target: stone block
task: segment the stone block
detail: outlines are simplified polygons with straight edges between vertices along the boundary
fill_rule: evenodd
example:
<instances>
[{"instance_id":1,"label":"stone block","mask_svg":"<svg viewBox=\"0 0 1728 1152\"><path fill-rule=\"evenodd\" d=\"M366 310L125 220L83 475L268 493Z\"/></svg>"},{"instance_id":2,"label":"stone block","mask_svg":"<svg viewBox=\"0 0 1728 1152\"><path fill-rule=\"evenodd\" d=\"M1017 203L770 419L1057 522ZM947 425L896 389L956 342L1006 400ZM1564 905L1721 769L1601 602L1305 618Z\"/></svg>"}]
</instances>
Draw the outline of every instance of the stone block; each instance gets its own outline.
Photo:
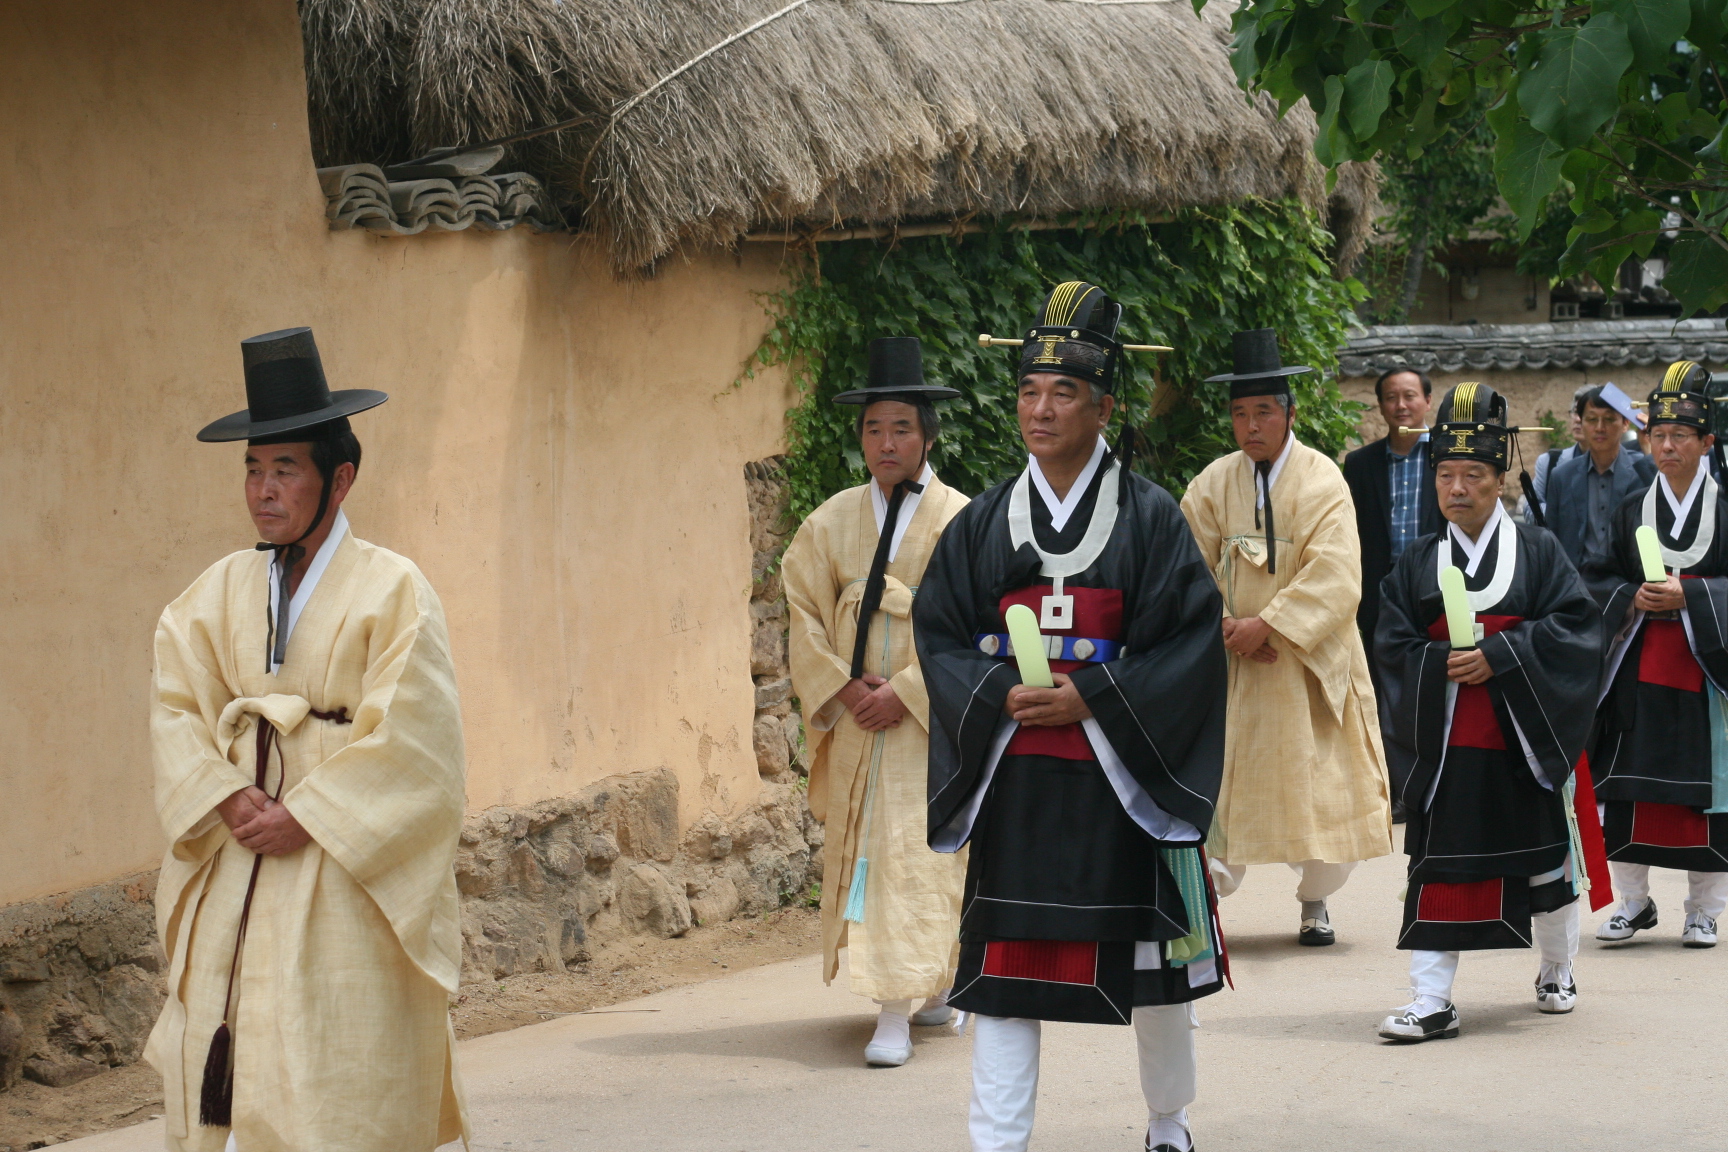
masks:
<instances>
[{"instance_id":1,"label":"stone block","mask_svg":"<svg viewBox=\"0 0 1728 1152\"><path fill-rule=\"evenodd\" d=\"M8 1005L0 1003L0 1093L16 1084L23 1074L23 1025L19 1017Z\"/></svg>"},{"instance_id":2,"label":"stone block","mask_svg":"<svg viewBox=\"0 0 1728 1152\"><path fill-rule=\"evenodd\" d=\"M750 657L752 676L783 676L786 672L788 659L787 654L786 625L783 619L776 618L758 619L754 624Z\"/></svg>"},{"instance_id":3,"label":"stone block","mask_svg":"<svg viewBox=\"0 0 1728 1152\"><path fill-rule=\"evenodd\" d=\"M784 707L789 705L792 692L792 682L788 676L756 684L755 693L755 708L757 712L765 712Z\"/></svg>"},{"instance_id":4,"label":"stone block","mask_svg":"<svg viewBox=\"0 0 1728 1152\"><path fill-rule=\"evenodd\" d=\"M692 926L692 916L689 901L680 887L659 867L649 862L630 866L619 887L620 910L626 921L640 931L662 937L680 936Z\"/></svg>"},{"instance_id":5,"label":"stone block","mask_svg":"<svg viewBox=\"0 0 1728 1152\"><path fill-rule=\"evenodd\" d=\"M765 776L775 776L785 771L789 764L789 752L783 724L777 718L770 716L759 716L755 721L753 731L753 743L759 773Z\"/></svg>"},{"instance_id":6,"label":"stone block","mask_svg":"<svg viewBox=\"0 0 1728 1152\"><path fill-rule=\"evenodd\" d=\"M52 1088L64 1088L95 1076L104 1070L104 1066L76 1057L51 1058L33 1057L25 1062L23 1072L25 1078Z\"/></svg>"}]
</instances>

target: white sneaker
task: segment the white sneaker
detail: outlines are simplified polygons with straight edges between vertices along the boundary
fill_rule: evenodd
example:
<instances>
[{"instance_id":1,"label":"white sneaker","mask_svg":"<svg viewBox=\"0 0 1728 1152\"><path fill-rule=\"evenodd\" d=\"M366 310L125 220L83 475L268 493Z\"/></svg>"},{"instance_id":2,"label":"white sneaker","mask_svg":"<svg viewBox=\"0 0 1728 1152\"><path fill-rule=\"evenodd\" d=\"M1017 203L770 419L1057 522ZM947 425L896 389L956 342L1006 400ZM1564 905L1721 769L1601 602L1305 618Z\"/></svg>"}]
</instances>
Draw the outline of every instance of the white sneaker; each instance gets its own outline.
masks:
<instances>
[{"instance_id":1,"label":"white sneaker","mask_svg":"<svg viewBox=\"0 0 1728 1152\"><path fill-rule=\"evenodd\" d=\"M915 1026L924 1027L938 1026L949 1023L955 1014L954 1009L947 1004L948 989L927 999L910 1017L910 1023Z\"/></svg>"},{"instance_id":2,"label":"white sneaker","mask_svg":"<svg viewBox=\"0 0 1728 1152\"><path fill-rule=\"evenodd\" d=\"M1449 1002L1437 1010L1423 1014L1424 1005L1417 1000L1384 1019L1378 1033L1383 1038L1397 1041L1418 1042L1436 1038L1455 1038L1459 1033L1459 1017L1454 1005Z\"/></svg>"},{"instance_id":3,"label":"white sneaker","mask_svg":"<svg viewBox=\"0 0 1728 1152\"><path fill-rule=\"evenodd\" d=\"M910 1059L913 1049L910 1042L902 1047L873 1043L867 1045L865 1052L867 1066L877 1067L902 1067Z\"/></svg>"},{"instance_id":4,"label":"white sneaker","mask_svg":"<svg viewBox=\"0 0 1728 1152\"><path fill-rule=\"evenodd\" d=\"M1624 901L1611 917L1597 929L1596 939L1606 942L1622 942L1631 939L1638 931L1655 927L1658 923L1656 906L1654 900L1647 899L1643 907L1634 913L1630 913Z\"/></svg>"},{"instance_id":5,"label":"white sneaker","mask_svg":"<svg viewBox=\"0 0 1728 1152\"><path fill-rule=\"evenodd\" d=\"M1683 931L1682 938L1683 946L1690 948L1705 948L1714 947L1717 942L1717 925L1716 920L1700 912L1693 912L1688 914Z\"/></svg>"},{"instance_id":6,"label":"white sneaker","mask_svg":"<svg viewBox=\"0 0 1728 1152\"><path fill-rule=\"evenodd\" d=\"M1544 984L1537 984L1536 989L1537 1006L1540 1012L1552 1014L1561 1014L1570 1013L1575 1007L1578 997L1575 982L1562 985L1556 981Z\"/></svg>"}]
</instances>

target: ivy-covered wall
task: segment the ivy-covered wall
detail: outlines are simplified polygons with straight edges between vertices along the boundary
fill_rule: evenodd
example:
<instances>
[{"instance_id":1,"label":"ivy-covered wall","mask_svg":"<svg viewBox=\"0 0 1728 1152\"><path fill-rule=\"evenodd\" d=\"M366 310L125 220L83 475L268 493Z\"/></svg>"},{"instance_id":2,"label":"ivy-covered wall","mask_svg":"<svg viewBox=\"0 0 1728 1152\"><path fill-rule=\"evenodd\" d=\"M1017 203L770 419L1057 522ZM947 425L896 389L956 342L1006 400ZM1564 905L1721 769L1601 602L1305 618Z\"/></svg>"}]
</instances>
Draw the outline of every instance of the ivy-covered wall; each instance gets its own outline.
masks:
<instances>
[{"instance_id":1,"label":"ivy-covered wall","mask_svg":"<svg viewBox=\"0 0 1728 1152\"><path fill-rule=\"evenodd\" d=\"M1202 384L1203 377L1230 370L1232 332L1269 325L1281 333L1286 361L1329 370L1296 377L1299 433L1306 443L1334 455L1353 437L1360 405L1344 399L1330 373L1361 286L1334 278L1325 255L1331 239L1310 210L1294 201L1185 210L1167 223L1128 218L1095 221L1085 229L1029 232L1007 228L955 238L929 237L886 244L868 240L821 244L795 275L793 286L769 299L775 324L756 355L762 364L791 363L798 373L804 399L790 414L788 471L792 516L798 520L836 491L866 479L852 424L857 409L832 405L830 397L864 381L867 343L878 336L920 336L928 381L959 388L965 396L939 405L944 428L931 460L945 481L974 496L1025 466L1015 415L1014 371L1018 349L980 349L977 334L1017 335L1051 285L1074 278L1097 283L1125 305L1124 342L1172 345L1172 354L1128 354L1117 392L1151 448L1135 465L1178 495L1205 464L1233 448L1227 409L1227 386Z\"/></svg>"}]
</instances>

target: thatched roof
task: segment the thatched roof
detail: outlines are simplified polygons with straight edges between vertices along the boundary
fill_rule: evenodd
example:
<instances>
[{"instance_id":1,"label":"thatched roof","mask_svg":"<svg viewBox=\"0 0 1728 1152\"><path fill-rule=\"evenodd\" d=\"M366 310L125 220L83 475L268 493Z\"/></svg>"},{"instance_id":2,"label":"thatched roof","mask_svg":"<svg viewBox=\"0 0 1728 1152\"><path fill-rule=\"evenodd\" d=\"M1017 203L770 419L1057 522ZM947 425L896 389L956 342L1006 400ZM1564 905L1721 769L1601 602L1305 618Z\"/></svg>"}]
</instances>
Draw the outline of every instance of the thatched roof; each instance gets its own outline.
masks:
<instances>
[{"instance_id":1,"label":"thatched roof","mask_svg":"<svg viewBox=\"0 0 1728 1152\"><path fill-rule=\"evenodd\" d=\"M723 40L787 6L780 0L301 0L315 149L319 165L400 162L440 146L471 144L577 116L593 118L580 126L512 147L503 163L538 175L583 226L604 236L620 268L641 267L677 250L734 243L747 232L982 216L1050 217L1091 210L1172 208L1293 192L1324 203L1320 172L1310 153L1315 121L1304 104L1280 120L1268 100L1247 101L1227 60L1228 17L1218 3L1198 18L1187 3L1078 0L808 0L658 86L654 84ZM1345 257L1361 245L1373 196L1371 172L1347 171L1330 205Z\"/></svg>"}]
</instances>

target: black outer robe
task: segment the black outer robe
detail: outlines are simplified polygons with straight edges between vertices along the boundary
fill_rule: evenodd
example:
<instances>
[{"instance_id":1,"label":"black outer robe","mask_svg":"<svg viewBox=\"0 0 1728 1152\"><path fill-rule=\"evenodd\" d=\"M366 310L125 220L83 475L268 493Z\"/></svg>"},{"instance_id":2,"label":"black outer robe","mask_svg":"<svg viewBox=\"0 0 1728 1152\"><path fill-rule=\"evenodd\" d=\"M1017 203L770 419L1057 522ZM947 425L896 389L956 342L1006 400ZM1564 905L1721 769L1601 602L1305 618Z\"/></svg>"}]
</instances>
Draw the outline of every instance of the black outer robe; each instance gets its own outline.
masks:
<instances>
[{"instance_id":1,"label":"black outer robe","mask_svg":"<svg viewBox=\"0 0 1728 1152\"><path fill-rule=\"evenodd\" d=\"M1561 790L1587 741L1599 685L1604 638L1597 604L1556 539L1547 530L1506 520L1516 534L1516 573L1501 601L1476 613L1492 633L1479 643L1495 674L1485 684L1503 749L1458 745L1458 730L1449 731L1447 661L1452 646L1431 631L1445 617L1436 564L1442 534L1423 536L1406 550L1382 585L1375 650L1395 727L1387 735L1414 763L1403 792L1410 885L1399 947L1441 950L1530 946L1529 914L1561 907L1575 897L1567 880L1530 888L1529 879L1564 865L1571 846ZM1491 541L1475 576L1465 578L1469 591L1480 591L1492 581L1498 559L1498 542ZM1519 740L1514 717L1553 790L1545 789L1535 778ZM1465 913L1484 899L1498 914ZM1454 542L1453 563L1464 569L1464 551ZM1497 879L1499 886L1464 889ZM1510 617L1519 621L1496 631Z\"/></svg>"},{"instance_id":2,"label":"black outer robe","mask_svg":"<svg viewBox=\"0 0 1728 1152\"><path fill-rule=\"evenodd\" d=\"M1125 1024L1124 1005L1180 1002L1218 990L1221 980L1191 988L1180 967L1131 971L1134 942L1174 940L1189 933L1188 919L1178 890L1158 851L1161 847L1197 847L1194 841L1161 844L1130 819L1097 761L1010 753L1003 756L971 831L956 1007L989 1014ZM1206 833L1221 780L1226 676L1219 593L1174 499L1150 481L1132 474L1121 477L1117 519L1105 547L1085 571L1065 578L1066 588L1120 590L1122 655L1107 663L1087 663L1069 674L1130 775L1160 808ZM1014 550L1007 521L1014 479L974 499L945 529L921 582L914 610L919 655L930 699L929 828L932 840L957 817L979 787L1008 691L1021 680L1014 662L979 651L976 636L1005 631L1000 599L1009 592L1051 582L1030 544ZM1099 941L1100 969L1113 966L1120 978L1108 1012L1046 991L1021 999L1026 980L976 980L984 941ZM1111 461L1106 457L1067 526L1058 534L1036 489L1030 499L1034 533L1046 552L1067 553L1078 544L1097 507L1098 487Z\"/></svg>"},{"instance_id":3,"label":"black outer robe","mask_svg":"<svg viewBox=\"0 0 1728 1152\"><path fill-rule=\"evenodd\" d=\"M1713 804L1709 693L1640 680L1649 618L1638 621L1624 645L1600 710L1590 759L1597 792L1606 809L1605 831L1611 860L1701 871L1728 871L1728 814L1704 814ZM1707 683L1728 688L1728 503L1719 498L1711 510L1716 522L1711 547L1698 563L1681 571L1689 649ZM1611 589L1603 615L1610 628L1624 628L1634 613L1632 602L1644 578L1634 533L1642 525L1643 490L1625 499L1615 513L1612 541L1613 574L1621 581ZM1658 492L1655 525L1664 547L1682 551L1693 543L1706 508L1701 492L1677 536L1669 502Z\"/></svg>"}]
</instances>

